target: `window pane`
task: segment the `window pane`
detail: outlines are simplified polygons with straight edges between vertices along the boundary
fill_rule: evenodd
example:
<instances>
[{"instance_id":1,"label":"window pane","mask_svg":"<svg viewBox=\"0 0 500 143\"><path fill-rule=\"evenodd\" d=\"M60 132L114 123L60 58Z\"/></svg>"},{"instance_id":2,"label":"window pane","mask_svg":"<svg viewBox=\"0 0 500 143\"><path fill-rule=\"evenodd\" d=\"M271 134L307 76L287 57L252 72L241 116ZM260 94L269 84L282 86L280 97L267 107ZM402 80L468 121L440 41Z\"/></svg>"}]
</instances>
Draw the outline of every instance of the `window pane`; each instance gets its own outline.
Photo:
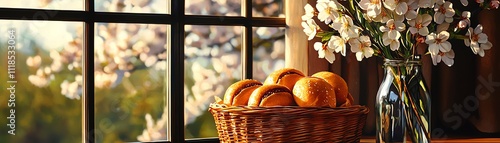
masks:
<instances>
[{"instance_id":1,"label":"window pane","mask_svg":"<svg viewBox=\"0 0 500 143\"><path fill-rule=\"evenodd\" d=\"M0 7L17 8L27 8L44 9L48 9L67 10L84 10L84 1L82 0L0 0ZM47 16L49 16L54 15L47 12Z\"/></svg>"},{"instance_id":2,"label":"window pane","mask_svg":"<svg viewBox=\"0 0 500 143\"><path fill-rule=\"evenodd\" d=\"M0 20L0 51L2 58L0 65L2 76L0 76L0 96L0 129L2 132L0 135L1 142L13 143L16 142L38 142L43 143L60 142L77 143L81 142L82 128L82 104L81 100L82 82L81 70L82 66L82 35L83 22L29 21Z\"/></svg>"},{"instance_id":3,"label":"window pane","mask_svg":"<svg viewBox=\"0 0 500 143\"><path fill-rule=\"evenodd\" d=\"M170 4L171 0L94 0L95 4L95 9L96 11L105 12L122 12L143 13L170 13Z\"/></svg>"},{"instance_id":4,"label":"window pane","mask_svg":"<svg viewBox=\"0 0 500 143\"><path fill-rule=\"evenodd\" d=\"M214 95L222 98L225 91L231 84L241 79L242 72L241 57L241 39L242 27L238 26L208 26L186 25L185 52L185 66L184 70L185 74L184 88L185 96L185 128L186 126L185 138L192 138L214 137L218 136L213 117L208 110L209 104L214 102Z\"/></svg>"},{"instance_id":5,"label":"window pane","mask_svg":"<svg viewBox=\"0 0 500 143\"><path fill-rule=\"evenodd\" d=\"M241 16L241 4L242 0L186 0L185 3L185 11L186 15L203 15L222 16Z\"/></svg>"},{"instance_id":6,"label":"window pane","mask_svg":"<svg viewBox=\"0 0 500 143\"><path fill-rule=\"evenodd\" d=\"M167 62L167 32L169 27L167 25L137 24L96 23L95 42L95 110L95 117L96 141L105 143L114 142L148 141L166 139L166 123L167 119L166 100L167 88L166 84L167 78L166 74Z\"/></svg>"},{"instance_id":7,"label":"window pane","mask_svg":"<svg viewBox=\"0 0 500 143\"><path fill-rule=\"evenodd\" d=\"M286 0L252 0L252 11L253 11L252 15L255 17L285 17L284 12L284 7L285 9L284 1Z\"/></svg>"},{"instance_id":8,"label":"window pane","mask_svg":"<svg viewBox=\"0 0 500 143\"><path fill-rule=\"evenodd\" d=\"M285 65L285 28L269 27L254 27L253 30L253 78L262 82L266 79L269 74L274 71L283 68Z\"/></svg>"}]
</instances>

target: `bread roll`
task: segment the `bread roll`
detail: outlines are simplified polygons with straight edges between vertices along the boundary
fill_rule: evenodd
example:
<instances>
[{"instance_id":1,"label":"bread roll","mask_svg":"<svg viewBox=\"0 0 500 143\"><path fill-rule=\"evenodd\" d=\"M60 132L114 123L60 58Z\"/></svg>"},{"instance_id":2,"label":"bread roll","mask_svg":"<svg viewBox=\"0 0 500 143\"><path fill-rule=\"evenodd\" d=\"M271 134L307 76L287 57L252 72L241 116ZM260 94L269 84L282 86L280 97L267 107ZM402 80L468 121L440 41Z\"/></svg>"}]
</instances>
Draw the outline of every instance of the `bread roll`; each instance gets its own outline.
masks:
<instances>
[{"instance_id":1,"label":"bread roll","mask_svg":"<svg viewBox=\"0 0 500 143\"><path fill-rule=\"evenodd\" d=\"M336 97L335 92L330 84L328 83L324 80L319 78L313 77L305 77L296 82L296 83L293 89L293 93L295 102L301 107L336 107Z\"/></svg>"},{"instance_id":2,"label":"bread roll","mask_svg":"<svg viewBox=\"0 0 500 143\"><path fill-rule=\"evenodd\" d=\"M262 83L256 80L250 79L246 79L237 82L228 87L228 88L225 93L223 101L224 104L232 106L238 106L242 105L246 106L248 104L248 100L253 91L259 87L262 86Z\"/></svg>"},{"instance_id":3,"label":"bread roll","mask_svg":"<svg viewBox=\"0 0 500 143\"><path fill-rule=\"evenodd\" d=\"M286 87L282 85L273 84L271 85L264 85L256 89L251 95L248 104L248 106L256 107L277 106L289 106L296 105L291 91Z\"/></svg>"},{"instance_id":4,"label":"bread roll","mask_svg":"<svg viewBox=\"0 0 500 143\"><path fill-rule=\"evenodd\" d=\"M348 100L347 97L349 93L347 84L344 79L340 76L332 72L324 71L320 72L318 72L312 75L312 77L317 77L323 79L329 83L333 88L335 92L336 96L337 105L342 105Z\"/></svg>"},{"instance_id":5,"label":"bread roll","mask_svg":"<svg viewBox=\"0 0 500 143\"><path fill-rule=\"evenodd\" d=\"M290 68L283 68L272 73L268 76L264 82L265 85L276 84L283 85L287 87L288 89L292 90L296 82L297 81L305 76L302 72L296 69Z\"/></svg>"}]
</instances>

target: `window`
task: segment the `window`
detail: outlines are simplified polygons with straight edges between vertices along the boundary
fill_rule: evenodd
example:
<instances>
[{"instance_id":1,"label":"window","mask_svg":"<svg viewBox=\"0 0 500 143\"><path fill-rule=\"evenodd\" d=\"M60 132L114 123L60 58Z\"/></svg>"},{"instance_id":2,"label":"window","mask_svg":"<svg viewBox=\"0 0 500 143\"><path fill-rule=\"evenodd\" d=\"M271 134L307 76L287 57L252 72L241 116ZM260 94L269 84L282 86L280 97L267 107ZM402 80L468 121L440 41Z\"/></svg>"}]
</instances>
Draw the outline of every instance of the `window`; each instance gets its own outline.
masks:
<instances>
[{"instance_id":1,"label":"window","mask_svg":"<svg viewBox=\"0 0 500 143\"><path fill-rule=\"evenodd\" d=\"M17 88L16 137L1 133L0 138L5 139L9 142L88 142L111 142L160 141L180 142L186 140L217 141L213 119L206 109L215 95L221 97L226 87L237 80L245 78L254 78L262 81L267 74L274 70L285 66L285 22L284 15L285 5L283 0L143 0L130 1L94 0L71 1L69 0L8 2L1 0L0 11L1 53L7 53L10 27L16 29L17 74L21 85L29 89ZM0 106L2 118L10 116L8 106ZM8 64L1 62L0 67L8 68ZM1 90L2 95L7 94L9 90ZM7 77L1 76L2 81L6 81ZM10 83L1 83L4 88ZM52 80L47 84L40 81ZM10 128L2 125L1 130ZM29 75L33 75L30 82ZM4 119L0 123L7 123Z\"/></svg>"}]
</instances>

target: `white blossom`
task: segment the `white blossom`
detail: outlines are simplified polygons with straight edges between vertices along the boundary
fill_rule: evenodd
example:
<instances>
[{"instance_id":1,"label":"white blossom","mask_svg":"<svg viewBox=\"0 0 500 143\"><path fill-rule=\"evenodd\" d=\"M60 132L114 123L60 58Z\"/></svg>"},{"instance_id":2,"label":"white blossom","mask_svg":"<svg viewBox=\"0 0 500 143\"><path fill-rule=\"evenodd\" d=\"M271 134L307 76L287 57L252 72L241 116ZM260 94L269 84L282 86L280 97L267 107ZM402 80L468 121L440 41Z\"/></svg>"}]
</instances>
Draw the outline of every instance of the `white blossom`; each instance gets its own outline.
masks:
<instances>
[{"instance_id":1,"label":"white blossom","mask_svg":"<svg viewBox=\"0 0 500 143\"><path fill-rule=\"evenodd\" d=\"M454 49L450 49L450 51L446 52L440 52L437 54L431 54L431 58L434 65L436 65L442 61L448 66L450 67L454 64L454 60L455 54L453 50Z\"/></svg>"},{"instance_id":2,"label":"white blossom","mask_svg":"<svg viewBox=\"0 0 500 143\"><path fill-rule=\"evenodd\" d=\"M418 6L421 8L430 8L435 5L436 0L418 0Z\"/></svg>"},{"instance_id":3,"label":"white blossom","mask_svg":"<svg viewBox=\"0 0 500 143\"><path fill-rule=\"evenodd\" d=\"M351 17L346 15L347 16L342 16L342 17L338 19L338 21L333 22L332 27L339 32L342 37L346 39L358 37L359 34L357 32L358 27L357 26L353 24L353 21Z\"/></svg>"},{"instance_id":4,"label":"white blossom","mask_svg":"<svg viewBox=\"0 0 500 143\"><path fill-rule=\"evenodd\" d=\"M432 33L428 35L427 34L426 40L425 42L429 45L428 49L431 54L437 55L439 51L444 52L448 52L451 48L452 46L450 42L448 41L447 41L449 37L449 33L446 31L442 31L438 34Z\"/></svg>"},{"instance_id":5,"label":"white blossom","mask_svg":"<svg viewBox=\"0 0 500 143\"><path fill-rule=\"evenodd\" d=\"M333 63L335 60L335 55L333 53L333 49L332 49L328 46L324 45L320 42L316 42L314 45L314 48L317 52L318 50L318 58L325 58L329 63Z\"/></svg>"},{"instance_id":6,"label":"white blossom","mask_svg":"<svg viewBox=\"0 0 500 143\"><path fill-rule=\"evenodd\" d=\"M390 46L390 48L393 52L394 51L398 50L400 46L399 37L396 38L398 39L395 39L389 38L388 33L384 33L383 36L383 44L386 46Z\"/></svg>"},{"instance_id":7,"label":"white blossom","mask_svg":"<svg viewBox=\"0 0 500 143\"><path fill-rule=\"evenodd\" d=\"M384 36L386 32L387 33L387 37L386 38L394 39L398 40L401 35L400 32L404 30L405 30L405 24L404 24L400 21L395 21L394 19L390 19L386 24L385 26L381 26L380 29L380 31L384 32Z\"/></svg>"},{"instance_id":8,"label":"white blossom","mask_svg":"<svg viewBox=\"0 0 500 143\"><path fill-rule=\"evenodd\" d=\"M41 64L41 59L40 55L35 55L37 56L29 57L28 56L26 63L29 67L38 68Z\"/></svg>"},{"instance_id":9,"label":"white blossom","mask_svg":"<svg viewBox=\"0 0 500 143\"><path fill-rule=\"evenodd\" d=\"M382 5L382 0L361 0L359 3L360 8L367 11L367 13L369 17L373 18L380 14L382 10L381 11Z\"/></svg>"},{"instance_id":10,"label":"white blossom","mask_svg":"<svg viewBox=\"0 0 500 143\"><path fill-rule=\"evenodd\" d=\"M442 0L438 0L434 8L435 13L434 16L434 20L437 24L441 24L446 21L447 23L451 23L453 21L453 17L455 13L455 10L453 9L453 5L451 2Z\"/></svg>"},{"instance_id":11,"label":"white blossom","mask_svg":"<svg viewBox=\"0 0 500 143\"><path fill-rule=\"evenodd\" d=\"M498 9L499 5L500 5L500 1L498 0L492 0L490 3L490 7L494 9Z\"/></svg>"},{"instance_id":12,"label":"white blossom","mask_svg":"<svg viewBox=\"0 0 500 143\"><path fill-rule=\"evenodd\" d=\"M312 19L312 18L314 15L315 11L314 8L309 4L307 4L304 6L305 14L301 17L303 21L307 20Z\"/></svg>"},{"instance_id":13,"label":"white blossom","mask_svg":"<svg viewBox=\"0 0 500 143\"><path fill-rule=\"evenodd\" d=\"M390 10L395 12L396 14L401 15L405 15L408 10L408 6L406 2L399 0L385 0L383 3L385 8L389 9Z\"/></svg>"},{"instance_id":14,"label":"white blossom","mask_svg":"<svg viewBox=\"0 0 500 143\"><path fill-rule=\"evenodd\" d=\"M409 20L408 23L411 27L409 29L412 34L416 34L417 33L423 36L427 36L429 32L428 28L427 27L432 21L432 17L428 14L422 14L424 15L419 15L415 18L417 19Z\"/></svg>"},{"instance_id":15,"label":"white blossom","mask_svg":"<svg viewBox=\"0 0 500 143\"><path fill-rule=\"evenodd\" d=\"M385 23L391 19L392 19L388 13L387 14L386 10L382 10L380 14L375 17L369 17L368 15L367 19L370 19L376 22ZM384 9L383 7L382 9Z\"/></svg>"},{"instance_id":16,"label":"white blossom","mask_svg":"<svg viewBox=\"0 0 500 143\"><path fill-rule=\"evenodd\" d=\"M362 61L363 58L370 58L374 54L374 50L371 47L371 42L369 37L367 36L361 36L358 38L351 39L348 41L351 48L350 48L352 52L356 54L356 57L358 61Z\"/></svg>"},{"instance_id":17,"label":"white blossom","mask_svg":"<svg viewBox=\"0 0 500 143\"><path fill-rule=\"evenodd\" d=\"M461 19L458 24L458 28L462 28L461 29L468 27L470 25L470 21L471 13L468 11L463 11L462 14Z\"/></svg>"},{"instance_id":18,"label":"white blossom","mask_svg":"<svg viewBox=\"0 0 500 143\"><path fill-rule=\"evenodd\" d=\"M406 19L409 20L416 18L418 13L417 12L418 7L419 9L418 2L415 0L404 0L402 1L406 1L407 5L407 9L408 9L405 15Z\"/></svg>"},{"instance_id":19,"label":"white blossom","mask_svg":"<svg viewBox=\"0 0 500 143\"><path fill-rule=\"evenodd\" d=\"M329 42L328 41L328 45L330 49L334 49L335 52L338 53L340 52L342 56L345 56L346 54L346 42L347 42L344 38L337 36L332 36Z\"/></svg>"},{"instance_id":20,"label":"white blossom","mask_svg":"<svg viewBox=\"0 0 500 143\"><path fill-rule=\"evenodd\" d=\"M319 27L315 22L313 19L308 19L310 20L307 20L301 23L301 24L304 29L304 33L308 36L308 40L312 40L316 35L317 31L319 28Z\"/></svg>"},{"instance_id":21,"label":"white blossom","mask_svg":"<svg viewBox=\"0 0 500 143\"><path fill-rule=\"evenodd\" d=\"M488 37L485 33L481 32L483 31L483 29L482 25L479 24L475 29L469 28L468 31L465 36L469 37L468 39L464 39L465 44L466 46L470 46L474 54L477 54L481 56L482 58L484 55L484 50L488 50L491 49L492 45L491 42L488 41Z\"/></svg>"},{"instance_id":22,"label":"white blossom","mask_svg":"<svg viewBox=\"0 0 500 143\"><path fill-rule=\"evenodd\" d=\"M338 18L339 16L339 11L338 13L339 7L339 6L336 1L318 1L317 5L316 3L316 8L319 12L317 17L321 22L325 22L328 23L328 22Z\"/></svg>"}]
</instances>

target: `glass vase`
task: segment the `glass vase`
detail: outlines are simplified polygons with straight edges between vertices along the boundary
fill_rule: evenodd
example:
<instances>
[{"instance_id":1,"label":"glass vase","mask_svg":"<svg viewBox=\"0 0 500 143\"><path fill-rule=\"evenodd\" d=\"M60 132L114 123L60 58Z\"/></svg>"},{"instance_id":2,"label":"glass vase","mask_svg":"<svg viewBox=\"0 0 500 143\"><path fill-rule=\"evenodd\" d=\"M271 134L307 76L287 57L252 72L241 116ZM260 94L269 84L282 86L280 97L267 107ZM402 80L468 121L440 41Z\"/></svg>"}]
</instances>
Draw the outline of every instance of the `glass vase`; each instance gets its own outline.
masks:
<instances>
[{"instance_id":1,"label":"glass vase","mask_svg":"<svg viewBox=\"0 0 500 143\"><path fill-rule=\"evenodd\" d=\"M376 122L376 143L397 142L406 142L406 135L405 133L406 129L405 106L404 107L405 98L403 90L403 76L404 60L393 60L385 59L383 69L384 67L384 77L382 82L377 93L375 106Z\"/></svg>"},{"instance_id":2,"label":"glass vase","mask_svg":"<svg viewBox=\"0 0 500 143\"><path fill-rule=\"evenodd\" d=\"M431 105L429 92L422 74L420 56L416 56L411 60L384 60L384 77L377 94L375 107L376 113L376 142L406 142L406 138L407 132L412 142L423 143L430 142L430 113Z\"/></svg>"},{"instance_id":3,"label":"glass vase","mask_svg":"<svg viewBox=\"0 0 500 143\"><path fill-rule=\"evenodd\" d=\"M406 111L407 127L408 134L411 139L413 143L426 143L430 142L430 136L431 102L430 93L426 85L422 72L422 64L420 60L420 56L415 56L415 59L406 61L405 65L406 71L406 76L403 77L405 82L404 88L406 87L404 91L406 92L408 102L404 102Z\"/></svg>"}]
</instances>

